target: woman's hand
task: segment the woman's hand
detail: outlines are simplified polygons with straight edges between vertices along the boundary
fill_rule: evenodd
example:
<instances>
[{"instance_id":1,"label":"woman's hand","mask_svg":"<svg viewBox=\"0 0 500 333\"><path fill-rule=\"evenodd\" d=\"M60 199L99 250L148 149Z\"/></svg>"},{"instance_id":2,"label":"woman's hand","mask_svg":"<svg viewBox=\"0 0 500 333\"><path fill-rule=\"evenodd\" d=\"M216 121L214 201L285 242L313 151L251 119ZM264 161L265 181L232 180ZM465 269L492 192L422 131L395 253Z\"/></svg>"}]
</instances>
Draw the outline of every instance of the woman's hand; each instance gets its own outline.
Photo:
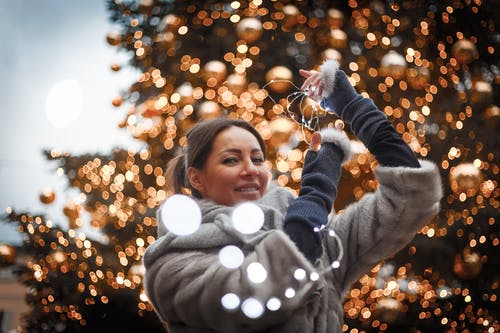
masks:
<instances>
[{"instance_id":1,"label":"woman's hand","mask_svg":"<svg viewBox=\"0 0 500 333\"><path fill-rule=\"evenodd\" d=\"M309 149L313 151L317 152L320 150L321 146L321 142L322 140L320 132L314 132L312 135ZM336 120L335 124L330 123L328 126L330 128L334 128L340 131L343 131L344 127L344 122L340 120Z\"/></svg>"},{"instance_id":2,"label":"woman's hand","mask_svg":"<svg viewBox=\"0 0 500 333\"><path fill-rule=\"evenodd\" d=\"M321 73L317 71L311 71L300 69L299 71L300 75L307 79L302 83L301 90L306 91L309 97L316 101L316 102L320 102L322 97L321 96L323 92L323 86L321 80Z\"/></svg>"}]
</instances>

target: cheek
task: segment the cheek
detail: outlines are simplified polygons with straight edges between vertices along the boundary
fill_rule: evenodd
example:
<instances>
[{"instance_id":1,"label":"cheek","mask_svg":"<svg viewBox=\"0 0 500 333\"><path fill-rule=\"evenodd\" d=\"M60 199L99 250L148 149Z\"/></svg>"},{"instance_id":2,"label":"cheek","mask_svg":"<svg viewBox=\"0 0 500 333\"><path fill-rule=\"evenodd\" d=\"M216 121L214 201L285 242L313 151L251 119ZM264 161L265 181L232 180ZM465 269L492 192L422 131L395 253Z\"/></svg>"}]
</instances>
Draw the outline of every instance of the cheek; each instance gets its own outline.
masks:
<instances>
[{"instance_id":1,"label":"cheek","mask_svg":"<svg viewBox=\"0 0 500 333\"><path fill-rule=\"evenodd\" d=\"M261 181L263 184L267 184L271 176L269 171L267 167L263 167L259 172L260 173L260 177Z\"/></svg>"},{"instance_id":2,"label":"cheek","mask_svg":"<svg viewBox=\"0 0 500 333\"><path fill-rule=\"evenodd\" d=\"M230 168L229 168L222 170L216 175L213 178L215 184L223 184L221 183L227 184L231 184L236 182L238 178L238 173L234 170Z\"/></svg>"}]
</instances>

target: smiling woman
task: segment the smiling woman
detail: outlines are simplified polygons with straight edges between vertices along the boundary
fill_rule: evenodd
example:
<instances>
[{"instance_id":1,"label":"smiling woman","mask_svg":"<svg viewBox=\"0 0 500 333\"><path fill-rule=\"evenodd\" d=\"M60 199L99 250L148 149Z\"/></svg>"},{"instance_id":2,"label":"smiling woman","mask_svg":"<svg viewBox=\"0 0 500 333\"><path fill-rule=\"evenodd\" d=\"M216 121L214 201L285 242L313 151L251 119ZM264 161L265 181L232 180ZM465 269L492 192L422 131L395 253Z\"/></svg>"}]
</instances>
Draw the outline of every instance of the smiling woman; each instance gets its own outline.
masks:
<instances>
[{"instance_id":1,"label":"smiling woman","mask_svg":"<svg viewBox=\"0 0 500 333\"><path fill-rule=\"evenodd\" d=\"M58 82L52 87L47 96L45 108L48 121L53 126L57 128L63 128L72 124L77 118L82 111L83 99L81 88L77 81L72 79L67 79Z\"/></svg>"}]
</instances>

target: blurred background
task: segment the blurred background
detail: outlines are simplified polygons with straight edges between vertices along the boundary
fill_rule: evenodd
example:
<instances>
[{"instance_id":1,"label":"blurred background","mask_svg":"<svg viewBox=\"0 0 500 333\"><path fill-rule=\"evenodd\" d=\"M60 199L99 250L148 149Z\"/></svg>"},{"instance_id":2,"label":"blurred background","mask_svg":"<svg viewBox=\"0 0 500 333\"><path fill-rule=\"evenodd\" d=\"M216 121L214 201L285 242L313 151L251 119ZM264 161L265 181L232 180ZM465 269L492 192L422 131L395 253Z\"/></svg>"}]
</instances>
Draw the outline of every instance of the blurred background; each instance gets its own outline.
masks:
<instances>
[{"instance_id":1,"label":"blurred background","mask_svg":"<svg viewBox=\"0 0 500 333\"><path fill-rule=\"evenodd\" d=\"M336 120L335 115L317 106L300 89L299 68L316 68L326 59L337 59L358 91L372 98L419 158L432 160L440 167L444 193L441 212L421 230L406 248L374 267L352 286L344 303L345 319L344 332L499 332L498 294L500 283L498 157L500 153L500 63L499 2L494 0L260 1L174 1L149 0L10 2L0 0L0 26L4 32L1 52L2 148L0 157L2 222L0 226L0 303L2 330L25 332L88 332L160 331L166 327L157 318L142 287L144 250L156 239L155 209L171 194L164 175L166 164L184 144L186 131L199 121L216 117L241 118L253 123L269 147L268 164L277 183L297 193L300 182L304 155L311 132ZM378 163L346 127L357 153L344 167L335 208L340 215L345 207L378 187L373 171Z\"/></svg>"},{"instance_id":2,"label":"blurred background","mask_svg":"<svg viewBox=\"0 0 500 333\"><path fill-rule=\"evenodd\" d=\"M0 110L1 131L0 172L0 206L3 212L9 206L36 211L49 211L52 216L60 216L61 205L71 193L63 193L67 186L65 179L57 175L55 165L47 163L42 153L42 149L55 149L80 153L92 151L109 152L115 146L129 146L135 144L126 131L115 126L124 117L112 107L111 101L138 76L136 71L129 67L117 73L110 68L111 63L124 61L126 55L110 47L106 40L106 35L112 28L105 2L100 0L78 1L51 0L42 2L28 0L12 1L0 0L0 28L3 33L3 45L0 49L0 87L2 104ZM0 223L0 241L10 241L18 243L22 240L15 227ZM53 209L40 202L39 194L48 187L59 193ZM79 102L73 104L68 98L68 95Z\"/></svg>"}]
</instances>

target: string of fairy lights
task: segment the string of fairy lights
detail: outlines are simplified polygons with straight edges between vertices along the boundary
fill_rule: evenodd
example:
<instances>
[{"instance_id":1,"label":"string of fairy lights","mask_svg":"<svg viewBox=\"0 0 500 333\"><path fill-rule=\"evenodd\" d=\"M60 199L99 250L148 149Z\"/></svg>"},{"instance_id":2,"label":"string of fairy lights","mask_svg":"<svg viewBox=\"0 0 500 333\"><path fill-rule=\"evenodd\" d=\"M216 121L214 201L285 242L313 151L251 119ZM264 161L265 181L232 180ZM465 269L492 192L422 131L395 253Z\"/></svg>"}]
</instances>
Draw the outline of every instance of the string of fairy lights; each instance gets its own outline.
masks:
<instances>
[{"instance_id":1,"label":"string of fairy lights","mask_svg":"<svg viewBox=\"0 0 500 333\"><path fill-rule=\"evenodd\" d=\"M382 110L393 122L396 130L421 158L429 157L434 148L429 137L436 136L442 143L449 139L450 131L459 131L472 142L480 136L471 125L478 115L493 129L498 129L499 107L493 104L493 82L500 82L500 73L492 79L471 79L469 67L479 56L476 44L481 36L468 36L459 31L436 43L433 52L425 52L437 23L453 25L455 10L466 8L477 14L482 10L480 1L457 1L441 10L430 10L410 29L410 19L403 15L414 2L392 3L388 9L378 2L371 6L355 0L347 1L351 17L334 8L327 10L323 19L305 16L297 5L273 2L268 6L260 0L215 3L209 8L194 4L185 6L186 16L171 14L155 17L157 3L153 1L132 2L115 0L117 8L123 8L131 33L109 33L108 44L133 49L135 62L146 67L129 94L115 98L111 103L120 108L125 100L133 103L121 125L136 138L148 143L149 147L139 151L130 150L119 160L92 159L76 167L73 174L62 166L57 173L70 179L72 186L81 189L81 197L66 204L63 210L69 222L69 231L58 230L49 220L25 214L17 215L10 207L7 212L42 255L28 261L27 265L37 283L47 282L53 274L74 273L78 282L74 291L85 295L85 304L108 303L111 291L126 288L137 291L137 310L140 315L153 310L141 287L143 272L141 261L145 248L155 241L156 220L150 213L173 194L166 187L164 164L159 163L158 156L170 156L186 143L185 133L196 121L224 116L244 119L254 124L270 147L270 158L266 162L280 185L296 192L300 180L305 149L313 128L323 121L336 119L307 97L307 92L293 92L294 74L285 66L274 66L266 71L262 85L249 80L250 73L266 61L259 40L266 34L291 34L295 43L300 44L317 37L322 48L321 59L336 58L349 73L349 80L364 96L379 97ZM381 263L360 279L349 292L344 308L346 317L359 320L380 331L385 331L413 304L419 304L418 319L436 318L443 327L457 330L472 321L484 327L487 332L499 331L500 324L486 308L475 307L470 290L459 285L451 285L427 272L421 277L413 275L411 263L396 267ZM449 146L445 155L437 163L449 178L445 185L450 189L445 200L450 207L444 214L445 221L434 220L419 232L429 238L446 238L459 220L469 227L477 222L480 210L499 209L498 158L494 152L484 153L485 143L477 142L470 148L458 142ZM237 39L233 49L223 53L220 59L206 62L179 46L179 41L203 27L216 26L224 21L232 23ZM487 255L474 250L485 244L497 249L500 244L499 234L471 234L464 228L457 228L456 237L467 239L467 248L455 258L454 273L462 279L475 278L488 261ZM376 165L374 158L360 142L355 141L355 155L343 168L352 180L349 195L357 199L377 187L376 181L371 176ZM77 229L85 222L84 214L93 227L104 230L114 229L116 233L131 229L130 238L112 246L113 258L101 254L102 248ZM49 293L37 295L44 312L57 312L86 325L82 309ZM168 57L179 57L174 74L155 65L153 58L156 48ZM452 90L466 106L458 110L439 109L442 95L449 96ZM406 47L402 54L395 51L404 41L400 35L408 29L413 32L412 47ZM497 304L498 280L482 297L485 302ZM465 311L453 317L452 297L461 297L466 304ZM55 201L55 192L47 191L40 195L41 202L49 205ZM50 157L56 160L70 160L70 155L52 151ZM149 21L158 28L153 36L147 35L145 27ZM490 216L483 222L495 227L498 222L495 216ZM346 31L364 37L353 44ZM492 43L485 51L495 55L498 51ZM355 333L360 331L345 324L343 330ZM411 245L406 251L413 256L418 249ZM369 91L369 80L375 82L376 91ZM437 113L442 118L440 124L433 121ZM217 32L223 36L229 32L220 28ZM122 65L113 64L112 69L118 71ZM472 157L470 162L463 162L463 156ZM380 56L374 61L371 51Z\"/></svg>"}]
</instances>

